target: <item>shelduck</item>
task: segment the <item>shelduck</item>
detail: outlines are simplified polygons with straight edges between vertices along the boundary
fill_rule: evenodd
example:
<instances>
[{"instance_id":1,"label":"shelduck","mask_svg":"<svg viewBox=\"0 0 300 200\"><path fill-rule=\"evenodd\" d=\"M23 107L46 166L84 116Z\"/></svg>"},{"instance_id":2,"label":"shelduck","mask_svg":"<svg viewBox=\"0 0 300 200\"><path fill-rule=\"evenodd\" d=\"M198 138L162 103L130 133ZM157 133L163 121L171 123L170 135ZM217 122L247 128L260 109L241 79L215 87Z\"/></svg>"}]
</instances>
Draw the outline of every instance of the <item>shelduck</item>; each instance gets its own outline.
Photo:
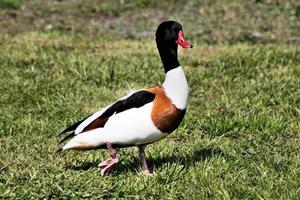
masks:
<instances>
[{"instance_id":1,"label":"shelduck","mask_svg":"<svg viewBox=\"0 0 300 200\"><path fill-rule=\"evenodd\" d=\"M158 27L156 33L156 41L161 60L166 74L165 79L162 85L136 91L125 96L97 112L65 129L60 135L70 132L72 132L59 142L60 147L59 151L70 149L86 149L107 148L110 155L108 159L98 164L103 176L109 172L119 161L117 156L116 149L126 147L137 146L139 150L139 154L141 161L142 172L147 175L151 174L147 165L144 151L147 144L157 141L165 137L179 126L184 117L188 103L188 84L183 70L179 63L177 53L178 45L184 48L192 48L192 45L185 40L181 24L174 21L164 21Z\"/></svg>"}]
</instances>

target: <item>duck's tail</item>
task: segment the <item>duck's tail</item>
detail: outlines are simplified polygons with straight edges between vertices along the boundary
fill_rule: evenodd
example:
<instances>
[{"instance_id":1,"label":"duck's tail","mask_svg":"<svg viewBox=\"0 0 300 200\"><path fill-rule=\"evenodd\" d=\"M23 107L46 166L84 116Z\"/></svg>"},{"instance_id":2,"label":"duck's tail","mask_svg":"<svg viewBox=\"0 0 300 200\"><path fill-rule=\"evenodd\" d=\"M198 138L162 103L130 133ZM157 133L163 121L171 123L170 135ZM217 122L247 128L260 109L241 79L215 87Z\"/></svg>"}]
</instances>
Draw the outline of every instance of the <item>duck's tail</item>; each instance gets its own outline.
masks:
<instances>
[{"instance_id":1,"label":"duck's tail","mask_svg":"<svg viewBox=\"0 0 300 200\"><path fill-rule=\"evenodd\" d=\"M106 143L105 139L101 136L105 135L102 133L104 130L103 128L100 128L81 133L76 135L72 134L70 134L63 139L59 144L60 144L60 146L57 152L63 151L69 149L93 149L98 147L101 146ZM63 146L62 143L68 139L69 139Z\"/></svg>"}]
</instances>

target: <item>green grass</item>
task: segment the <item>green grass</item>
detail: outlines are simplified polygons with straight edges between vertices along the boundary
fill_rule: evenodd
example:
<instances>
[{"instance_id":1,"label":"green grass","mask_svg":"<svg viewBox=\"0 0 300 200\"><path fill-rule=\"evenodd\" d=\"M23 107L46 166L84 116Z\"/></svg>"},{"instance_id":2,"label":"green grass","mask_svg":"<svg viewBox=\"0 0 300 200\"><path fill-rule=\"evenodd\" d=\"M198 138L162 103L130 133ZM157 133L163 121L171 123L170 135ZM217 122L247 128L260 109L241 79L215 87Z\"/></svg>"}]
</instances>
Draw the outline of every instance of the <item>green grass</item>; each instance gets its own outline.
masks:
<instances>
[{"instance_id":1,"label":"green grass","mask_svg":"<svg viewBox=\"0 0 300 200\"><path fill-rule=\"evenodd\" d=\"M0 0L0 9L19 9L21 4L21 1L19 0L20 1L16 0Z\"/></svg>"},{"instance_id":2,"label":"green grass","mask_svg":"<svg viewBox=\"0 0 300 200\"><path fill-rule=\"evenodd\" d=\"M300 43L300 39L299 34L300 30L300 5L298 0L250 0L246 1L236 0L192 0L188 1L182 0L88 0L57 1L51 0L43 0L43 3L36 0L16 1L18 0L0 0L0 2L9 2L19 9L0 8L0 27L6 27L0 29L0 33L4 33L17 34L21 32L47 30L57 30L65 32L82 33L88 36L100 35L104 36L108 35L117 38L139 39L146 37L152 37L154 31L162 20L176 20L181 22L184 26L184 30L187 36L195 41L204 42L208 44L228 43L233 44L241 42L256 43Z\"/></svg>"},{"instance_id":3,"label":"green grass","mask_svg":"<svg viewBox=\"0 0 300 200\"><path fill-rule=\"evenodd\" d=\"M78 35L63 34L58 32L32 32L12 37L7 35L0 38L1 45L0 56L0 98L1 108L0 133L1 137L0 166L0 197L19 198L54 198L111 197L181 199L217 198L256 199L297 199L300 194L300 148L299 141L300 119L300 78L300 46L282 45L248 45L242 44L231 46L224 45L210 46L203 44L196 44L194 49L180 51L180 60L186 72L190 87L190 105L185 120L178 130L165 139L149 146L147 150L150 165L157 174L151 178L140 175L138 152L136 148L123 149L119 151L121 162L107 177L101 177L96 165L108 156L104 149L86 152L70 152L54 155L59 138L55 136L69 124L86 116L131 90L158 84L163 80L164 74L155 47L154 41L148 39L138 40L107 40L100 37L89 38Z\"/></svg>"},{"instance_id":4,"label":"green grass","mask_svg":"<svg viewBox=\"0 0 300 200\"><path fill-rule=\"evenodd\" d=\"M174 199L299 199L300 193L300 62L299 29L300 6L297 0L286 1L264 0L242 1L237 0L165 1L90 0L66 1L35 1L0 0L0 55L0 197L11 199L103 198ZM85 117L130 91L160 84L165 78L154 40L154 33L158 23L166 19L178 20L183 24L185 35L196 48L180 51L180 61L187 75L190 88L190 99L188 112L180 128L165 139L148 146L146 153L151 167L157 175L151 177L141 176L137 148L119 149L120 162L108 176L102 178L97 167L98 163L109 155L105 150L84 151L55 154L60 138L56 135L67 126Z\"/></svg>"}]
</instances>

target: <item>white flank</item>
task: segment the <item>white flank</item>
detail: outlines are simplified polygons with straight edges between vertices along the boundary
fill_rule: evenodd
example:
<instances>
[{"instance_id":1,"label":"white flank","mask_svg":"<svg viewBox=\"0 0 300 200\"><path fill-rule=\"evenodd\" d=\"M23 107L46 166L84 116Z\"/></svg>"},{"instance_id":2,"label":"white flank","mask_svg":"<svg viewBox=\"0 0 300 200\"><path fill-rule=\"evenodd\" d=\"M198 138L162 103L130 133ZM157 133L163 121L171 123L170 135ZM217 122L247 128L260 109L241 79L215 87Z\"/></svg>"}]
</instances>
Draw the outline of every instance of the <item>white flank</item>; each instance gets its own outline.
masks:
<instances>
[{"instance_id":1,"label":"white flank","mask_svg":"<svg viewBox=\"0 0 300 200\"><path fill-rule=\"evenodd\" d=\"M165 79L165 80L162 86L164 87L166 94L172 101L175 106L180 109L186 109L188 102L188 91L189 93L188 85L184 72L181 66L178 67L167 72Z\"/></svg>"},{"instance_id":2,"label":"white flank","mask_svg":"<svg viewBox=\"0 0 300 200\"><path fill-rule=\"evenodd\" d=\"M85 128L96 119L102 115L109 107L115 103L115 102L98 111L83 121L75 130L75 135L76 135L82 132L84 129ZM121 100L125 99L132 95L134 93L138 91L133 91L131 92L125 96L119 99L118 101Z\"/></svg>"},{"instance_id":3,"label":"white flank","mask_svg":"<svg viewBox=\"0 0 300 200\"><path fill-rule=\"evenodd\" d=\"M151 119L151 112L153 104L152 102L138 108L133 108L123 112L114 115L110 117L106 124L104 128L99 128L86 132L77 135L66 144L63 149L79 148L85 145L88 145L94 147L100 146L108 142L115 144L126 145L136 145L150 143L158 140L166 136L167 134L161 132L156 128Z\"/></svg>"}]
</instances>

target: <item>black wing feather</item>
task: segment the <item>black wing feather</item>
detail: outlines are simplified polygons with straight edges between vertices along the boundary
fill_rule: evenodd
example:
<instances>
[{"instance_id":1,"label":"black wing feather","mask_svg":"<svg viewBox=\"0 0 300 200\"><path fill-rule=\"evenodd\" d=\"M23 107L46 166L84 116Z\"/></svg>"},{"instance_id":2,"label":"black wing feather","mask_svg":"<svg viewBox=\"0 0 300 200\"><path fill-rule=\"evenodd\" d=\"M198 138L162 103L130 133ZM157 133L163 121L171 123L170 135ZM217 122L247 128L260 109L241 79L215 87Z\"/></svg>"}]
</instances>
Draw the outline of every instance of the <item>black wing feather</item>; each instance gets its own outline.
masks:
<instances>
[{"instance_id":1,"label":"black wing feather","mask_svg":"<svg viewBox=\"0 0 300 200\"><path fill-rule=\"evenodd\" d=\"M82 120L75 123L67 128L62 132L58 135L60 136L65 133L71 131L75 130L84 120L88 118L87 116L86 118L85 118Z\"/></svg>"},{"instance_id":2,"label":"black wing feather","mask_svg":"<svg viewBox=\"0 0 300 200\"><path fill-rule=\"evenodd\" d=\"M138 91L127 98L123 100L120 100L115 103L106 110L100 117L101 118L108 118L114 114L115 113L119 113L132 108L138 108L143 106L144 105L153 101L155 97L155 94L147 91Z\"/></svg>"},{"instance_id":3,"label":"black wing feather","mask_svg":"<svg viewBox=\"0 0 300 200\"><path fill-rule=\"evenodd\" d=\"M66 136L57 144L58 146L68 139L74 136L75 134L76 133L72 132Z\"/></svg>"}]
</instances>

